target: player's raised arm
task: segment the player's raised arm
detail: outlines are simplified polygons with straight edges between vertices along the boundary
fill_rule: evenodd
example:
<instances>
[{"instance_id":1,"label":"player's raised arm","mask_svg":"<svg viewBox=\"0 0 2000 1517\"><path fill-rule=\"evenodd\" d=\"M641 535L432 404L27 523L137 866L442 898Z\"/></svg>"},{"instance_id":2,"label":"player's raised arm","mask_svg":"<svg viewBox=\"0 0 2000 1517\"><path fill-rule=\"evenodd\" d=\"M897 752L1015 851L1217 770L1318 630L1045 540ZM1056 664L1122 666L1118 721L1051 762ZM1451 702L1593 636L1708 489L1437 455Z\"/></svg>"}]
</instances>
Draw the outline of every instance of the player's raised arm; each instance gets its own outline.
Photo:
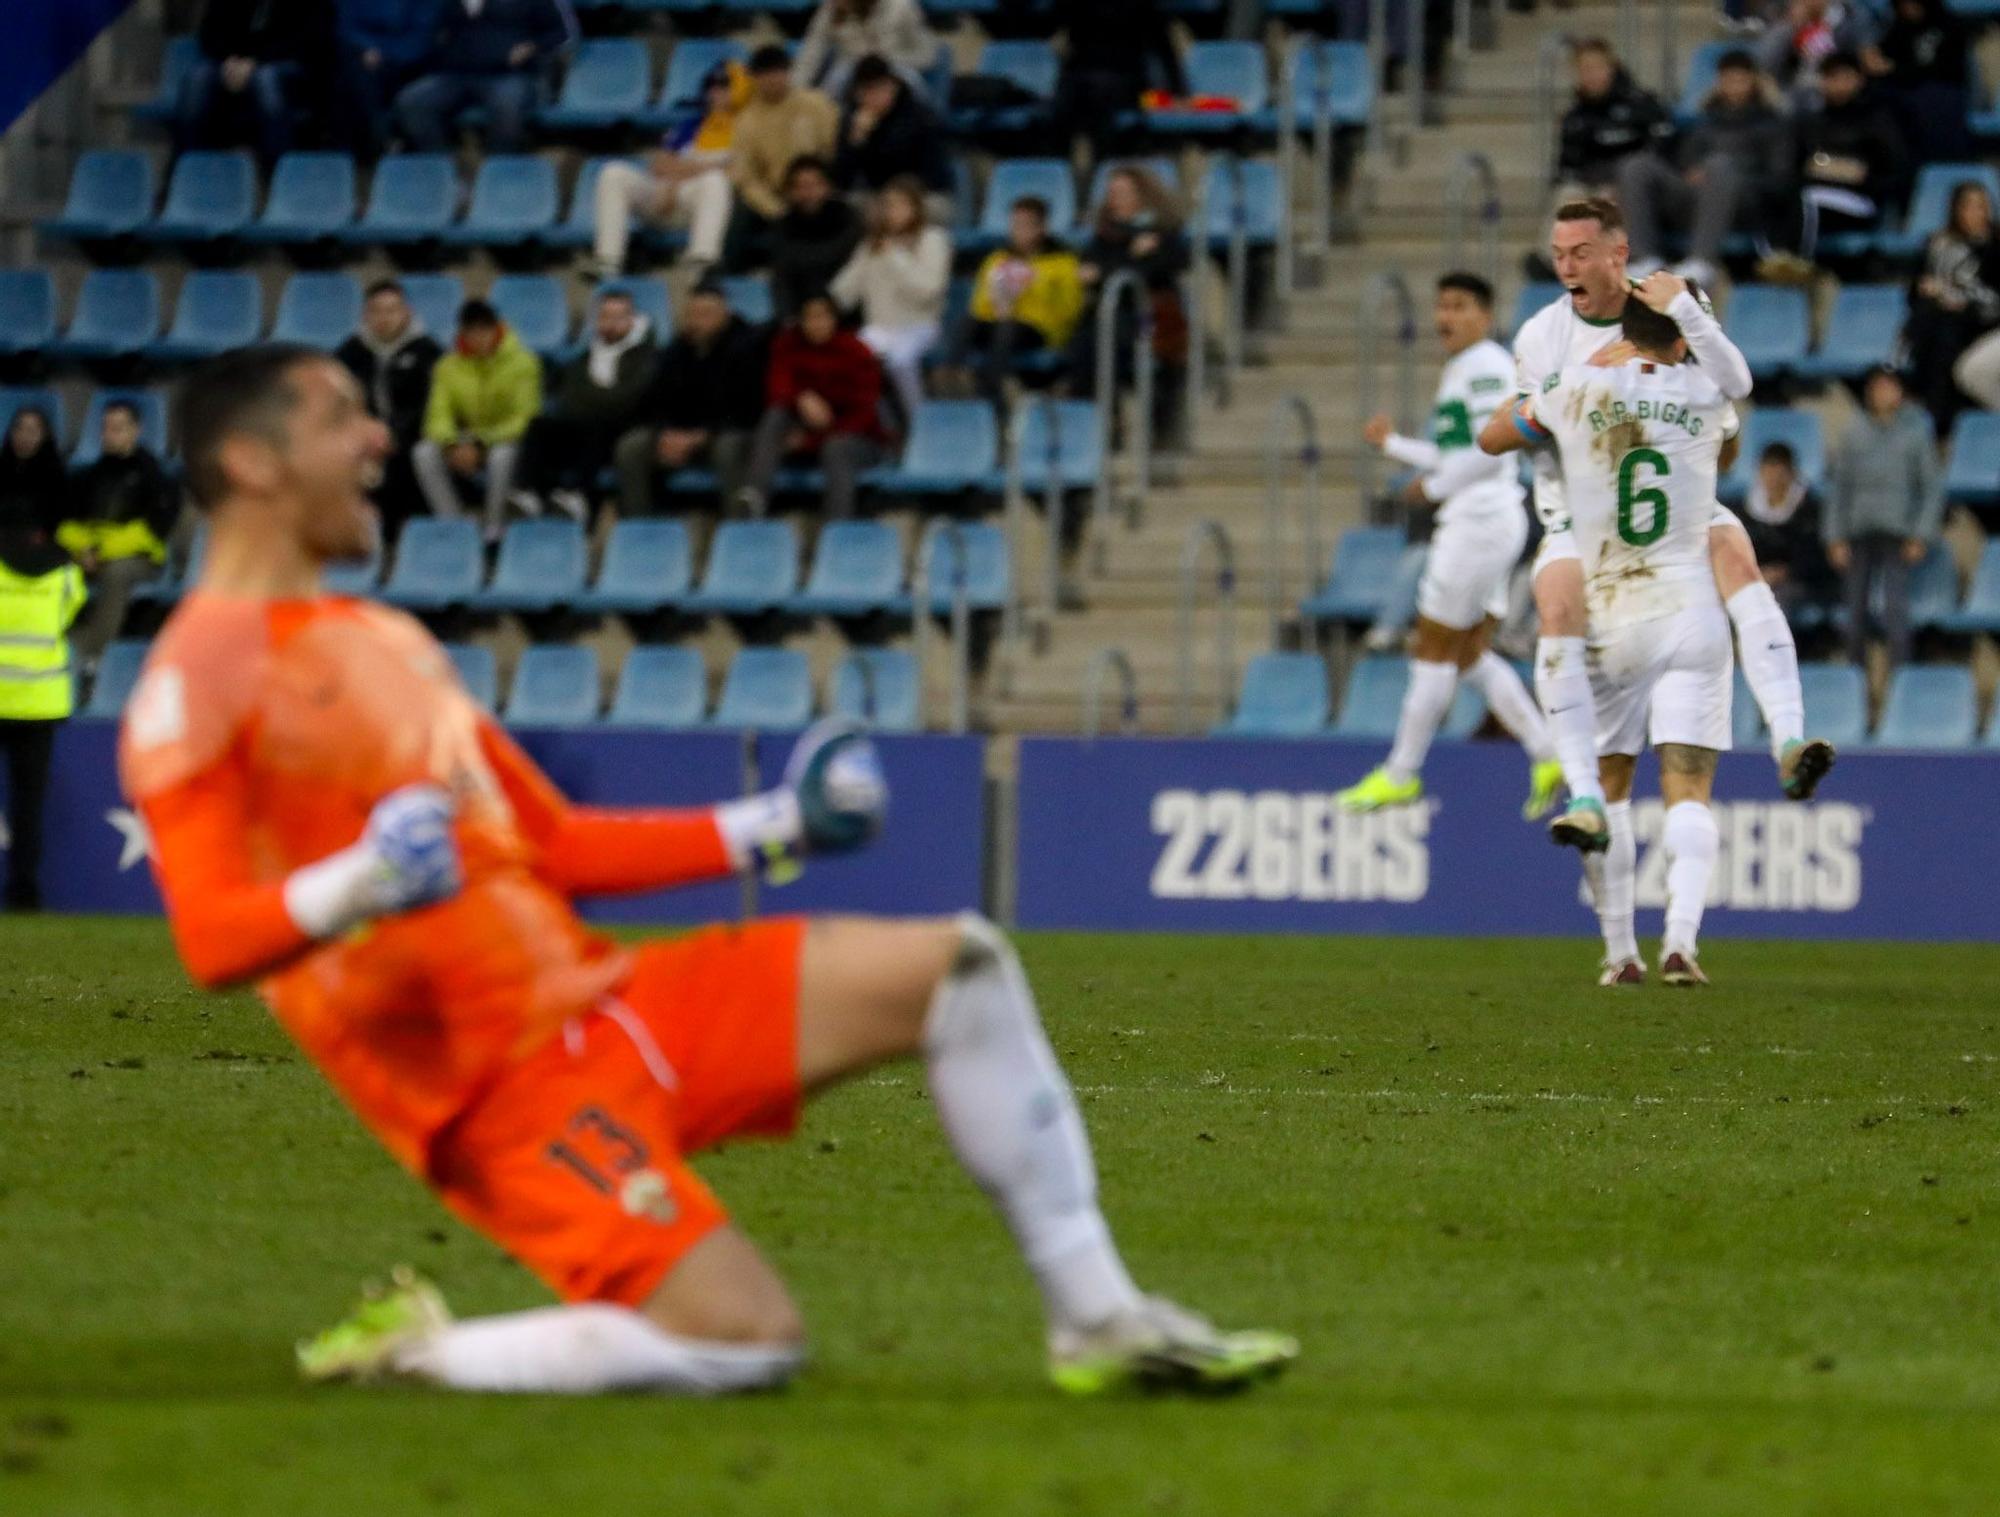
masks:
<instances>
[{"instance_id":1,"label":"player's raised arm","mask_svg":"<svg viewBox=\"0 0 2000 1517\"><path fill-rule=\"evenodd\" d=\"M1729 400L1740 400L1750 395L1755 384L1746 359L1722 329L1709 308L1685 280L1662 269L1634 286L1634 296L1649 308L1673 318L1703 372Z\"/></svg>"},{"instance_id":2,"label":"player's raised arm","mask_svg":"<svg viewBox=\"0 0 2000 1517\"><path fill-rule=\"evenodd\" d=\"M1498 410L1489 418L1478 437L1479 447L1484 454L1499 455L1526 450L1546 444L1552 436L1536 419L1533 399L1524 396Z\"/></svg>"}]
</instances>

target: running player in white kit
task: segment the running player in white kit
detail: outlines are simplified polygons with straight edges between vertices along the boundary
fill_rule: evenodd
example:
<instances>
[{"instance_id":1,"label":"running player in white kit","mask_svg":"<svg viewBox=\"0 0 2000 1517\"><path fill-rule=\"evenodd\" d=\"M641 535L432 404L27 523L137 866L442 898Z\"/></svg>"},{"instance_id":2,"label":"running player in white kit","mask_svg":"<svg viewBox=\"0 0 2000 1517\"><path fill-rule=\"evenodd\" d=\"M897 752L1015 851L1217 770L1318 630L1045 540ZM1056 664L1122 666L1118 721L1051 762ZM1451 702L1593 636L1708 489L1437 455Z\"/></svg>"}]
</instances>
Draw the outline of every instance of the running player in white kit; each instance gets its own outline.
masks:
<instances>
[{"instance_id":1,"label":"running player in white kit","mask_svg":"<svg viewBox=\"0 0 2000 1517\"><path fill-rule=\"evenodd\" d=\"M1707 371L1689 364L1685 328L1711 322L1683 282L1668 276L1676 290L1644 288L1623 314L1624 342L1586 363L1567 365L1482 431L1481 448L1500 455L1553 439L1563 473L1569 525L1584 577L1590 682L1603 793L1615 804L1629 804L1636 759L1649 738L1660 754L1668 896L1660 975L1669 986L1706 984L1698 962L1697 936L1720 841L1709 802L1718 754L1731 746L1732 659L1730 626L1711 567L1709 542L1720 456L1735 419L1732 405ZM1619 900L1593 880L1606 946L1603 985L1642 981L1629 890Z\"/></svg>"},{"instance_id":2,"label":"running player in white kit","mask_svg":"<svg viewBox=\"0 0 2000 1517\"><path fill-rule=\"evenodd\" d=\"M1506 611L1508 581L1527 544L1528 524L1517 462L1489 457L1476 445L1479 430L1515 397L1515 364L1505 349L1491 338L1493 291L1487 281L1468 273L1448 273L1438 281L1433 321L1448 358L1438 385L1429 441L1396 435L1386 414L1368 420L1364 439L1391 459L1422 472L1405 490L1412 506L1436 506L1435 526L1418 592L1414 655L1393 744L1385 763L1335 797L1343 810L1364 812L1413 803L1423 795L1421 768L1436 733L1448 714L1461 678L1480 691L1494 715L1526 748L1533 766L1524 817L1535 821L1553 807L1563 774L1541 712L1511 665L1490 650L1491 636Z\"/></svg>"}]
</instances>

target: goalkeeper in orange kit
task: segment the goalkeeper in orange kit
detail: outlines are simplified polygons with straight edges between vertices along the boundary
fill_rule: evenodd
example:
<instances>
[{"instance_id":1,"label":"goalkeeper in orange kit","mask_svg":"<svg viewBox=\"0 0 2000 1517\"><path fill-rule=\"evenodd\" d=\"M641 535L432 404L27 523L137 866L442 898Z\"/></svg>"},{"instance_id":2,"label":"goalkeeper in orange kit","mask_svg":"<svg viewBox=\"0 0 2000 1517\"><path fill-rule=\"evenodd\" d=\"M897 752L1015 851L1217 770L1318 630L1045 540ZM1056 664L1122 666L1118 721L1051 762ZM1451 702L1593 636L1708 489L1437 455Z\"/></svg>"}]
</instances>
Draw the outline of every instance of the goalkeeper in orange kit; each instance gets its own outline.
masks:
<instances>
[{"instance_id":1,"label":"goalkeeper in orange kit","mask_svg":"<svg viewBox=\"0 0 2000 1517\"><path fill-rule=\"evenodd\" d=\"M1066 1390L1230 1388L1275 1373L1297 1350L1275 1333L1226 1333L1133 1285L1100 1214L1088 1139L1012 948L985 919L766 921L628 949L592 934L573 913L572 898L719 878L784 853L861 847L881 824L887 792L867 739L835 726L806 733L777 789L707 809L614 811L571 805L461 688L440 648L417 622L380 606L322 593L322 566L369 551L378 531L367 493L379 480L389 440L342 367L313 350L273 344L223 355L188 380L179 424L190 485L211 529L201 576L156 642L123 724L121 778L152 832L156 870L181 957L204 986L253 980L277 1017L389 1151L458 1214L538 1274L564 1305L456 1322L430 1285L407 1275L299 1351L310 1379L404 1377L466 1390L726 1392L782 1383L802 1362L802 1324L781 1281L687 1164L684 1156L733 1135L789 1133L805 1096L897 1056L923 1057L942 1124L962 1165L993 1198L1040 1287L1053 1377Z\"/></svg>"}]
</instances>

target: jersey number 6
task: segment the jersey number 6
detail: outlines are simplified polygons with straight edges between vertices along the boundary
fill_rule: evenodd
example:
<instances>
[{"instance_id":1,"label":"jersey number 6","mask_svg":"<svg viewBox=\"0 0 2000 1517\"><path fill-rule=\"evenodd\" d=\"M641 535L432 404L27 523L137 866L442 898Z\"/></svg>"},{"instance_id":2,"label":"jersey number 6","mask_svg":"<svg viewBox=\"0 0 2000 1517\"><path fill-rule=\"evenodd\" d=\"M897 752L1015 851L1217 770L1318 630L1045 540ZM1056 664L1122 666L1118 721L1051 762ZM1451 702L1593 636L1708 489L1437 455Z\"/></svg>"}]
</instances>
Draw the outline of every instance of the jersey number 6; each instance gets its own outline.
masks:
<instances>
[{"instance_id":1,"label":"jersey number 6","mask_svg":"<svg viewBox=\"0 0 2000 1517\"><path fill-rule=\"evenodd\" d=\"M1656 450L1643 448L1628 452L1621 461L1618 473L1618 530L1620 538L1629 545L1641 547L1654 543L1667 532L1669 517L1669 502L1666 493L1658 488L1638 488L1638 470L1647 465L1662 479L1670 474L1670 465L1666 457ZM1641 530L1636 521L1637 508L1644 506L1649 512L1648 524Z\"/></svg>"}]
</instances>

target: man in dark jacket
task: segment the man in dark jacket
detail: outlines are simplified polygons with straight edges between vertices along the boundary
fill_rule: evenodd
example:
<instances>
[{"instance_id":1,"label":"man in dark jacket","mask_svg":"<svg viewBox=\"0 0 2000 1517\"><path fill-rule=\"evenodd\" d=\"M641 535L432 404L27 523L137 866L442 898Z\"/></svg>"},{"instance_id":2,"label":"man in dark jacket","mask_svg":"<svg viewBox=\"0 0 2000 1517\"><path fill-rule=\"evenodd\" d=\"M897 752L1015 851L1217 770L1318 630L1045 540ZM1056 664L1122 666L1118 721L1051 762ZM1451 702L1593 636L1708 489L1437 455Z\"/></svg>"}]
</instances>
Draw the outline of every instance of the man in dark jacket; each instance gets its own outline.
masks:
<instances>
[{"instance_id":1,"label":"man in dark jacket","mask_svg":"<svg viewBox=\"0 0 2000 1517\"><path fill-rule=\"evenodd\" d=\"M1664 147L1672 134L1672 123L1658 98L1637 84L1616 57L1608 41L1588 36L1573 45L1574 100L1562 118L1556 179L1559 202L1600 194L1616 183L1620 164L1633 155Z\"/></svg>"},{"instance_id":2,"label":"man in dark jacket","mask_svg":"<svg viewBox=\"0 0 2000 1517\"><path fill-rule=\"evenodd\" d=\"M460 113L471 106L483 107L488 116L487 143L492 151L513 152L526 146L529 123L561 51L572 39L568 10L556 0L445 0L436 53L440 69L406 87L396 101L396 115L413 149L445 152L451 145L452 129Z\"/></svg>"},{"instance_id":3,"label":"man in dark jacket","mask_svg":"<svg viewBox=\"0 0 2000 1517\"><path fill-rule=\"evenodd\" d=\"M1618 165L1618 199L1626 213L1634 275L1650 272L1664 261L1663 221L1686 226L1690 231L1689 257L1676 271L1706 287L1714 284L1724 239L1767 194L1790 184L1790 128L1749 52L1734 50L1720 58L1715 87L1696 126L1686 135L1672 161L1662 152L1635 153ZM1762 216L1750 216L1748 230L1763 234Z\"/></svg>"},{"instance_id":4,"label":"man in dark jacket","mask_svg":"<svg viewBox=\"0 0 2000 1517\"><path fill-rule=\"evenodd\" d=\"M871 54L858 61L853 72L848 108L841 125L832 178L845 191L874 192L901 174L915 176L933 196L948 197L953 187L945 134L935 113L923 103L885 60Z\"/></svg>"},{"instance_id":5,"label":"man in dark jacket","mask_svg":"<svg viewBox=\"0 0 2000 1517\"><path fill-rule=\"evenodd\" d=\"M86 668L92 667L120 630L135 587L159 574L179 511L179 494L155 456L142 444L140 416L130 402L112 401L104 409L98 459L72 478L56 540L77 561L90 587L86 613L73 638L74 649Z\"/></svg>"},{"instance_id":6,"label":"man in dark jacket","mask_svg":"<svg viewBox=\"0 0 2000 1517\"><path fill-rule=\"evenodd\" d=\"M176 107L176 144L179 149L253 146L268 167L293 146L295 112L303 112L309 121L324 122L330 99L334 56L334 17L331 0L209 0L197 35L202 59L184 77Z\"/></svg>"},{"instance_id":7,"label":"man in dark jacket","mask_svg":"<svg viewBox=\"0 0 2000 1517\"><path fill-rule=\"evenodd\" d=\"M585 352L561 367L547 409L530 423L524 438L519 475L523 487L513 493L514 504L528 515L541 515L543 499L580 522L589 516L589 498L599 474L610 464L614 444L633 425L655 381L658 350L649 318L637 312L630 294L613 288L598 297L592 338Z\"/></svg>"},{"instance_id":8,"label":"man in dark jacket","mask_svg":"<svg viewBox=\"0 0 2000 1517\"><path fill-rule=\"evenodd\" d=\"M658 503L654 484L661 473L705 465L717 473L724 502L736 503L745 484L751 437L763 411L768 345L765 335L731 312L721 287L707 282L693 290L680 310L675 338L661 353L652 387L641 405L637 422L618 442L615 453L621 516L649 515Z\"/></svg>"},{"instance_id":9,"label":"man in dark jacket","mask_svg":"<svg viewBox=\"0 0 2000 1517\"><path fill-rule=\"evenodd\" d=\"M1087 139L1096 154L1103 153L1119 113L1137 109L1140 93L1155 86L1177 96L1186 94L1186 78L1159 0L1068 0L1059 10L1067 40L1056 92L1054 118L1065 150L1077 135Z\"/></svg>"},{"instance_id":10,"label":"man in dark jacket","mask_svg":"<svg viewBox=\"0 0 2000 1517\"><path fill-rule=\"evenodd\" d=\"M1819 70L1821 104L1802 118L1798 126L1797 179L1800 186L1800 222L1797 245L1799 255L1810 262L1822 236L1843 231L1873 230L1890 209L1900 206L1908 190L1910 170L1905 141L1893 110L1867 83L1859 59L1850 52L1827 54Z\"/></svg>"},{"instance_id":11,"label":"man in dark jacket","mask_svg":"<svg viewBox=\"0 0 2000 1517\"><path fill-rule=\"evenodd\" d=\"M830 166L823 159L802 156L792 163L786 174L787 212L775 225L772 241L772 287L776 310L781 321L793 319L807 293L827 288L858 246L864 229L855 208L835 194Z\"/></svg>"},{"instance_id":12,"label":"man in dark jacket","mask_svg":"<svg viewBox=\"0 0 2000 1517\"><path fill-rule=\"evenodd\" d=\"M431 66L445 0L337 0L340 81L339 102L344 114L342 134L349 149L369 159L381 154L392 126L391 106L399 92Z\"/></svg>"},{"instance_id":13,"label":"man in dark jacket","mask_svg":"<svg viewBox=\"0 0 2000 1517\"><path fill-rule=\"evenodd\" d=\"M393 279L381 279L368 287L361 326L337 351L336 356L357 377L373 413L390 429L393 450L375 497L386 526L393 528L422 508L410 453L421 437L433 370L444 350L411 309L401 285Z\"/></svg>"}]
</instances>

